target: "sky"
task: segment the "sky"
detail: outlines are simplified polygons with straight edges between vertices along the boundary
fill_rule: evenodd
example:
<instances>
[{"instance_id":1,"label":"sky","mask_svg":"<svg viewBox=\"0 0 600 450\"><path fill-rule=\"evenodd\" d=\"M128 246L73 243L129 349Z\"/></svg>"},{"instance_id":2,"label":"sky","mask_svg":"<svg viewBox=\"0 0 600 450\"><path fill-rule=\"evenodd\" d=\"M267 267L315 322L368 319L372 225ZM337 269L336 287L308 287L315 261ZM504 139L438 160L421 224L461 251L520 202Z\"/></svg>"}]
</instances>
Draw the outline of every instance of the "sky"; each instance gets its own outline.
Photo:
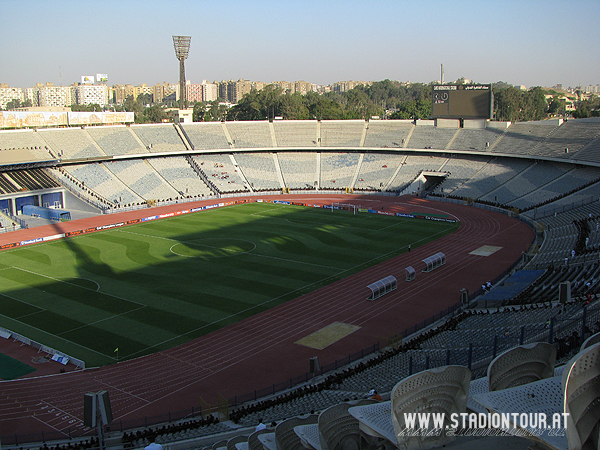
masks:
<instances>
[{"instance_id":1,"label":"sky","mask_svg":"<svg viewBox=\"0 0 600 450\"><path fill-rule=\"evenodd\" d=\"M83 75L108 74L108 84L153 84L179 81L179 66L173 47L172 35L187 35L192 37L189 57L186 61L186 79L194 83L235 79L269 82L302 80L322 85L348 80L365 81L395 80L427 83L439 79L443 63L446 82L463 77L478 83L506 82L513 85L538 86L583 86L600 84L600 1L510 0L394 0L345 1L311 0L217 0L74 1L1 0L0 5L0 83L23 88L47 82L65 86L80 81Z\"/></svg>"}]
</instances>

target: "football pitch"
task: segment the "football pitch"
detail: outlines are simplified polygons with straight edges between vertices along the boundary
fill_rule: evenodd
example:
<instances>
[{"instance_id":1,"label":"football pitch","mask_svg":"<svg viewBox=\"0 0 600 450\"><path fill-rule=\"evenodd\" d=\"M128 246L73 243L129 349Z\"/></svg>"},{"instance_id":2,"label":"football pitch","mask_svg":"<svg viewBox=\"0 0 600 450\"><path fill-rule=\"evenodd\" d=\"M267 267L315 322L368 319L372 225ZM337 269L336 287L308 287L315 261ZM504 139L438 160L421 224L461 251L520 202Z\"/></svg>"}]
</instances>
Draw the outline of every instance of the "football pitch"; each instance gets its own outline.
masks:
<instances>
[{"instance_id":1,"label":"football pitch","mask_svg":"<svg viewBox=\"0 0 600 450\"><path fill-rule=\"evenodd\" d=\"M86 368L104 365L170 348L275 306L405 252L410 243L413 249L456 230L459 224L407 218L266 203L249 203L178 216L0 252L0 325L86 362Z\"/></svg>"}]
</instances>

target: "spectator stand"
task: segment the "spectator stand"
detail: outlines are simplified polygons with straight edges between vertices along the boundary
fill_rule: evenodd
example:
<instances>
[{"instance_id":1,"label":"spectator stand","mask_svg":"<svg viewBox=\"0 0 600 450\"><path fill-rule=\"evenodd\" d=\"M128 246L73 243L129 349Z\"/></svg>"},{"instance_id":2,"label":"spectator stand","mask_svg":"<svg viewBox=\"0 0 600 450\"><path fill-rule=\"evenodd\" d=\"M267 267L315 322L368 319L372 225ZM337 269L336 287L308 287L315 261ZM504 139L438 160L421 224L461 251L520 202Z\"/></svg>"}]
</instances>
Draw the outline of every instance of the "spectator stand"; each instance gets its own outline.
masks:
<instances>
[{"instance_id":1,"label":"spectator stand","mask_svg":"<svg viewBox=\"0 0 600 450\"><path fill-rule=\"evenodd\" d=\"M416 277L416 273L415 269L411 266L405 267L406 281L411 281L415 279Z\"/></svg>"},{"instance_id":2,"label":"spectator stand","mask_svg":"<svg viewBox=\"0 0 600 450\"><path fill-rule=\"evenodd\" d=\"M434 255L429 257L422 260L426 266L422 272L430 272L446 263L446 257L444 253L440 252Z\"/></svg>"},{"instance_id":3,"label":"spectator stand","mask_svg":"<svg viewBox=\"0 0 600 450\"><path fill-rule=\"evenodd\" d=\"M397 287L397 279L393 276L390 275L367 286L371 291L371 295L366 299L372 301L396 289Z\"/></svg>"}]
</instances>

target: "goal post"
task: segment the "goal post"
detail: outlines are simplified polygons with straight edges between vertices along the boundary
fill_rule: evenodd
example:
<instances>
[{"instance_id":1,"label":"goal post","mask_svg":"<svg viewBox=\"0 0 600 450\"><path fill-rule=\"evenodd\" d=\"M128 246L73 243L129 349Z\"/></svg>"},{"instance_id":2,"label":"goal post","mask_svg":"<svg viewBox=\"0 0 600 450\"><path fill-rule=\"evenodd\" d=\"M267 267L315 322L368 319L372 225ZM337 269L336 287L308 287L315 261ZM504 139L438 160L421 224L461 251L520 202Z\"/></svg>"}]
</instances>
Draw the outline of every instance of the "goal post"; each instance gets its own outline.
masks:
<instances>
[{"instance_id":1,"label":"goal post","mask_svg":"<svg viewBox=\"0 0 600 450\"><path fill-rule=\"evenodd\" d=\"M341 210L350 211L354 213L352 214L356 214L357 208L357 205L344 203L336 202L331 204L331 211L337 210ZM361 206L358 206L359 210Z\"/></svg>"}]
</instances>

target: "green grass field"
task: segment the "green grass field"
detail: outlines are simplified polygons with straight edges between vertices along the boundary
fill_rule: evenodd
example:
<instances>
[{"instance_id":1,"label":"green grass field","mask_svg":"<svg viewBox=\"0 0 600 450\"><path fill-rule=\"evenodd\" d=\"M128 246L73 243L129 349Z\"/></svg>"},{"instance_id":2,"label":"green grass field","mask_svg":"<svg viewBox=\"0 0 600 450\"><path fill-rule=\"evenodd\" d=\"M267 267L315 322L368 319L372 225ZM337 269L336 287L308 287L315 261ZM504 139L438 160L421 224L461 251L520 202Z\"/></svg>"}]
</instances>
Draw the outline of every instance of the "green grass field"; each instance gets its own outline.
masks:
<instances>
[{"instance_id":1,"label":"green grass field","mask_svg":"<svg viewBox=\"0 0 600 450\"><path fill-rule=\"evenodd\" d=\"M120 361L172 347L277 305L404 252L410 242L413 249L455 230L458 224L358 213L265 203L252 203L199 212L0 252L0 325L85 361L87 368L115 362L118 354Z\"/></svg>"}]
</instances>

